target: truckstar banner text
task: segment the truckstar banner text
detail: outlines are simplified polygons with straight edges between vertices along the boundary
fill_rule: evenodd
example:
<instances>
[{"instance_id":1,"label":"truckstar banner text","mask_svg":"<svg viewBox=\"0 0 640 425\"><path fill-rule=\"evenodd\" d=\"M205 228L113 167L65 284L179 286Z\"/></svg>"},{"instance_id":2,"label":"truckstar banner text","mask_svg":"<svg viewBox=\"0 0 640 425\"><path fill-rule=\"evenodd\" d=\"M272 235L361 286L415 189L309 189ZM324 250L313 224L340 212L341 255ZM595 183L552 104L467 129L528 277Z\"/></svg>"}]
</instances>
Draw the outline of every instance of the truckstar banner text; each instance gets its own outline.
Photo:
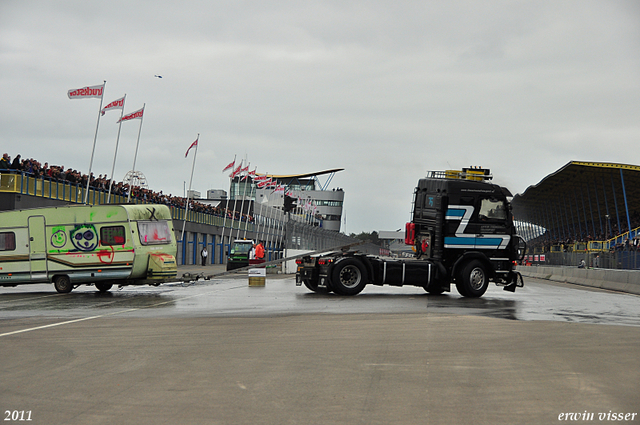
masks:
<instances>
[{"instance_id":1,"label":"truckstar banner text","mask_svg":"<svg viewBox=\"0 0 640 425\"><path fill-rule=\"evenodd\" d=\"M68 91L68 95L69 99L97 98L101 98L103 94L104 84L100 85L94 86L89 86L77 89L73 89Z\"/></svg>"},{"instance_id":2,"label":"truckstar banner text","mask_svg":"<svg viewBox=\"0 0 640 425\"><path fill-rule=\"evenodd\" d=\"M144 108L141 109L136 111L127 115L126 115L117 121L118 124L121 121L125 121L135 119L142 119L143 115Z\"/></svg>"},{"instance_id":3,"label":"truckstar banner text","mask_svg":"<svg viewBox=\"0 0 640 425\"><path fill-rule=\"evenodd\" d=\"M121 98L116 100L110 103L101 110L101 114L104 115L106 111L114 109L123 109L124 107L124 97Z\"/></svg>"}]
</instances>

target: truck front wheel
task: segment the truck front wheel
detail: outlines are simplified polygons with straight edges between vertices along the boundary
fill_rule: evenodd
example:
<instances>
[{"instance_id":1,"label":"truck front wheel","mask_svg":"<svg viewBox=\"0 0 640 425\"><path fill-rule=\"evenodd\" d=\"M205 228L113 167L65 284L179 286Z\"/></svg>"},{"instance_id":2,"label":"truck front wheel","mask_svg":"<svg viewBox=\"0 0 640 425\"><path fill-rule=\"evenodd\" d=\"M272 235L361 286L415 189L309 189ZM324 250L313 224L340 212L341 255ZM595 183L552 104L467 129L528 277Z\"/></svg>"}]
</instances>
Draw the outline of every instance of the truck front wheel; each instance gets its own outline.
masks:
<instances>
[{"instance_id":1,"label":"truck front wheel","mask_svg":"<svg viewBox=\"0 0 640 425\"><path fill-rule=\"evenodd\" d=\"M477 298L482 296L486 292L489 282L485 266L478 260L473 260L464 266L460 274L457 279L456 284L459 293L464 296L467 297Z\"/></svg>"},{"instance_id":2,"label":"truck front wheel","mask_svg":"<svg viewBox=\"0 0 640 425\"><path fill-rule=\"evenodd\" d=\"M366 272L360 261L352 258L347 258L340 261L335 264L332 272L331 279L332 288L334 292L340 295L355 295L359 293L363 290L367 283Z\"/></svg>"},{"instance_id":3,"label":"truck front wheel","mask_svg":"<svg viewBox=\"0 0 640 425\"><path fill-rule=\"evenodd\" d=\"M53 281L54 285L55 288L58 293L68 293L72 291L73 287L73 285L72 285L69 277L65 275L60 275L55 277Z\"/></svg>"}]
</instances>

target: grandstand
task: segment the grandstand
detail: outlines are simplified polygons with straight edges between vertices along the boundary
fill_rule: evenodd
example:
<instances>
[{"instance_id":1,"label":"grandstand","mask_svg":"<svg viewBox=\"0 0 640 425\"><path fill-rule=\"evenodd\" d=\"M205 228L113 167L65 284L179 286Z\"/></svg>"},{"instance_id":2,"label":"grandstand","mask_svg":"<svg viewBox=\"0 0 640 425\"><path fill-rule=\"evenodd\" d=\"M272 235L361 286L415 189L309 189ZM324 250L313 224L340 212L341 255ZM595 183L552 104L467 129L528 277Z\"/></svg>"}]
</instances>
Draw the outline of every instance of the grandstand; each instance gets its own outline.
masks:
<instances>
[{"instance_id":1,"label":"grandstand","mask_svg":"<svg viewBox=\"0 0 640 425\"><path fill-rule=\"evenodd\" d=\"M271 260L282 257L285 249L303 249L310 250L323 249L351 243L353 239L337 231L331 231L304 221L288 220L280 209L261 203L254 209L255 202L250 200L247 207L243 209L243 201L233 205L215 206L189 199L189 209L184 198L165 194L140 187L132 187L129 195L129 185L121 182L113 186L113 191L109 192L110 182L101 178L93 178L87 189L88 176L69 170L65 178L45 172L48 168L39 167L0 169L0 211L64 205L71 203L86 203L90 205L133 203L159 203L168 205L172 215L178 246L178 264L198 264L200 252L205 246L209 252L208 261L212 264L225 264L226 254L234 238L260 239L265 247L267 258Z\"/></svg>"},{"instance_id":2,"label":"grandstand","mask_svg":"<svg viewBox=\"0 0 640 425\"><path fill-rule=\"evenodd\" d=\"M640 250L640 236L638 230L640 223L640 166L612 163L571 161L557 171L547 176L535 185L528 187L524 193L516 195L512 201L514 217L520 223L522 235L529 241L529 254L545 254L544 261L572 266L582 259L588 260L586 264L593 264L596 257L599 266L607 265L612 268L640 268L640 261L636 261L635 253Z\"/></svg>"}]
</instances>

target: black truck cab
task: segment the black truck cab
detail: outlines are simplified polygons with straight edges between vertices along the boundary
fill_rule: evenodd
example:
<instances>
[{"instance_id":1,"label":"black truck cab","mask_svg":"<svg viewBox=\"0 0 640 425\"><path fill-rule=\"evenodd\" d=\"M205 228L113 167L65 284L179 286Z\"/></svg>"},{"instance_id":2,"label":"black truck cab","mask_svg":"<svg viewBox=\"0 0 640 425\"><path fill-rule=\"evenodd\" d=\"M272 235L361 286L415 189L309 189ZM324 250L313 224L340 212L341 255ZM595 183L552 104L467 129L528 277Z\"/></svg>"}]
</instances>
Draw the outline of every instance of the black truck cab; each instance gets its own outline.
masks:
<instances>
[{"instance_id":1,"label":"black truck cab","mask_svg":"<svg viewBox=\"0 0 640 425\"><path fill-rule=\"evenodd\" d=\"M516 261L521 260L526 248L524 240L517 235L508 198L512 195L506 188L490 183L491 176L489 170L473 168L456 171L430 172L426 177L419 180L414 192L412 219L406 226L405 243L413 247L415 258L411 259L386 258L361 254L351 251L334 252L316 257L308 256L297 260L296 282L315 292L334 292L341 295L356 295L368 284L401 286L410 285L423 287L428 293L437 294L450 291L451 283L455 283L458 292L465 297L481 297L491 281L511 292L523 284L522 276L515 270Z\"/></svg>"},{"instance_id":2,"label":"black truck cab","mask_svg":"<svg viewBox=\"0 0 640 425\"><path fill-rule=\"evenodd\" d=\"M524 241L517 235L508 198L513 197L507 188L488 182L492 177L487 169L469 168L459 171L431 172L426 178L420 179L414 193L412 220L406 227L406 243L414 247L416 258L434 261L442 264L447 272L443 289L448 291L448 282L455 282L460 292L474 292L463 283L466 273L461 272L471 262L481 264L489 279L499 283L505 283L509 290L515 290L515 280L513 262L521 259L524 252Z\"/></svg>"}]
</instances>

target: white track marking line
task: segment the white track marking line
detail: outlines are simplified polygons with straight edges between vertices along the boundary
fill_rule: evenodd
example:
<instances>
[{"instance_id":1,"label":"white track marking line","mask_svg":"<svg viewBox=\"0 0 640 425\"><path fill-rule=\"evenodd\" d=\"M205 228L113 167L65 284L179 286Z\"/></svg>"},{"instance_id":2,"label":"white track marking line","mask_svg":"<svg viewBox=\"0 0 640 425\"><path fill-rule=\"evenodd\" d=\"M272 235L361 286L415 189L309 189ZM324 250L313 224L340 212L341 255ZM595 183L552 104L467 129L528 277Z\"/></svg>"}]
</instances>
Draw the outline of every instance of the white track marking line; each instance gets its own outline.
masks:
<instances>
[{"instance_id":1,"label":"white track marking line","mask_svg":"<svg viewBox=\"0 0 640 425\"><path fill-rule=\"evenodd\" d=\"M217 290L207 292L184 297L170 300L142 307L134 308L105 314L66 321L30 328L4 333L0 334L0 337L8 336L22 333L54 327L75 323L90 320L116 315L158 306L200 296L222 291L230 289L234 289L239 287L231 287L233 288L223 289L221 288Z\"/></svg>"}]
</instances>

